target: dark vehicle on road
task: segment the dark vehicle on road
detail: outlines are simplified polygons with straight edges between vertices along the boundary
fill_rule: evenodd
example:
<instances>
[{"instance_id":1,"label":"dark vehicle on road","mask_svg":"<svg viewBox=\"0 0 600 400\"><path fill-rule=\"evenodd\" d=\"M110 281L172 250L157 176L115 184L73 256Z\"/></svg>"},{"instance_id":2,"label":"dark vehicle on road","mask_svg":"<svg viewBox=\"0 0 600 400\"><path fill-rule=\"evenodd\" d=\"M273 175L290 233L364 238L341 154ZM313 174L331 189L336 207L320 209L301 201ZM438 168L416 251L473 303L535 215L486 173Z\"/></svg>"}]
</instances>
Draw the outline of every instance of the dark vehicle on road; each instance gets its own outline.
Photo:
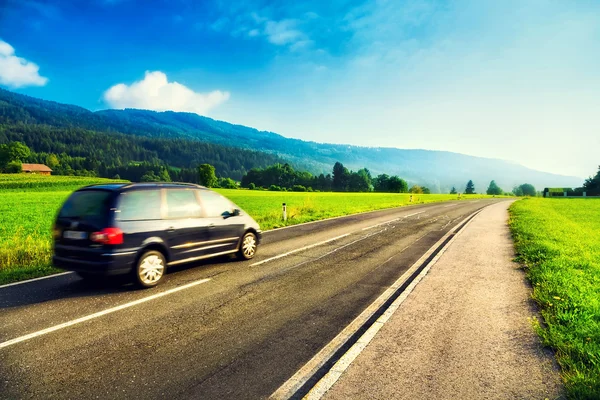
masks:
<instances>
[{"instance_id":1,"label":"dark vehicle on road","mask_svg":"<svg viewBox=\"0 0 600 400\"><path fill-rule=\"evenodd\" d=\"M53 229L54 245L53 264L59 268L76 271L83 279L95 279L103 276L129 274L136 283L143 287L152 287L160 282L169 266L235 253L239 259L246 260L254 258L261 236L259 225L248 215L222 195L198 185L174 183L136 183L132 184L108 184L87 186L74 192L66 201L59 212Z\"/></svg>"}]
</instances>

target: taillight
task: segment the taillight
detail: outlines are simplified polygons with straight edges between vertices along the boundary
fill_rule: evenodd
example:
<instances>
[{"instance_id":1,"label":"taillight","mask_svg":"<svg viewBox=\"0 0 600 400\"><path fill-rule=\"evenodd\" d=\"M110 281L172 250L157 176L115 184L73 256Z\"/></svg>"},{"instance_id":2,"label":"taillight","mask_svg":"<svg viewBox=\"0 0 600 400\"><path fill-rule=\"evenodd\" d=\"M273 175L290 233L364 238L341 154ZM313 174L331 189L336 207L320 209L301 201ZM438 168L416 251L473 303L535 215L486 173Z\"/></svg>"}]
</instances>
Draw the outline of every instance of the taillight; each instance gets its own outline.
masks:
<instances>
[{"instance_id":1,"label":"taillight","mask_svg":"<svg viewBox=\"0 0 600 400\"><path fill-rule=\"evenodd\" d=\"M118 228L106 228L98 232L91 233L89 237L91 241L98 243L110 245L117 245L123 243L123 232Z\"/></svg>"}]
</instances>

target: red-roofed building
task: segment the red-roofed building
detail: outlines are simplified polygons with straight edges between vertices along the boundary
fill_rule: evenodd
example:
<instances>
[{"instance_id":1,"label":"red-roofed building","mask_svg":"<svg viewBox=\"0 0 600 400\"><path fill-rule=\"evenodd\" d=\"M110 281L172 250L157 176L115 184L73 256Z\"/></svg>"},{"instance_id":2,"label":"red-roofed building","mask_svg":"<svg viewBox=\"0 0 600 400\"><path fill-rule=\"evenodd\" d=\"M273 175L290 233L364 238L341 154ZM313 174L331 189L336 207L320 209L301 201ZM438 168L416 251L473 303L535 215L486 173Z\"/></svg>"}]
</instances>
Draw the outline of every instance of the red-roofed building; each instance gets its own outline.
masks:
<instances>
[{"instance_id":1,"label":"red-roofed building","mask_svg":"<svg viewBox=\"0 0 600 400\"><path fill-rule=\"evenodd\" d=\"M23 163L22 166L22 171L23 173L27 173L43 175L51 175L52 169L51 169L47 166L43 164L29 164Z\"/></svg>"}]
</instances>

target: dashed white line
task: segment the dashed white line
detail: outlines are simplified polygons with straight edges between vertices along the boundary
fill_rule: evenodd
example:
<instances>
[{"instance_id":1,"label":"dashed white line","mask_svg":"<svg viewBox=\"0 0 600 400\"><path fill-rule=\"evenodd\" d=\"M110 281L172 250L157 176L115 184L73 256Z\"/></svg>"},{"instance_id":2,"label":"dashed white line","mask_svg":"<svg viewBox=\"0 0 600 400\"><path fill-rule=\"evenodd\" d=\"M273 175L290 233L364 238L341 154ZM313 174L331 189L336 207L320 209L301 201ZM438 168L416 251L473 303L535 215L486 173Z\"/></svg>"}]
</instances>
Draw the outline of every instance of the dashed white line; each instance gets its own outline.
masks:
<instances>
[{"instance_id":1,"label":"dashed white line","mask_svg":"<svg viewBox=\"0 0 600 400\"><path fill-rule=\"evenodd\" d=\"M257 266L286 256L305 250L312 248L346 237L352 233L348 233L320 242L316 243L284 253L252 264L249 266L252 267Z\"/></svg>"},{"instance_id":2,"label":"dashed white line","mask_svg":"<svg viewBox=\"0 0 600 400\"><path fill-rule=\"evenodd\" d=\"M124 304L82 317L32 333L19 337L0 343L0 349L44 335L65 328L96 318L137 305L174 293L190 288L197 285L205 283L211 280L210 278L195 281L182 286L178 287Z\"/></svg>"},{"instance_id":3,"label":"dashed white line","mask_svg":"<svg viewBox=\"0 0 600 400\"><path fill-rule=\"evenodd\" d=\"M453 204L445 205L444 208L451 207L459 205L455 203Z\"/></svg>"},{"instance_id":4,"label":"dashed white line","mask_svg":"<svg viewBox=\"0 0 600 400\"><path fill-rule=\"evenodd\" d=\"M348 233L342 235L319 242L286 252L270 258L251 264L250 267L256 266L272 261L288 256L295 253L313 248L348 236L353 233ZM373 225L362 229L362 231L370 229L406 218L424 213L426 211L421 211L421 212L410 214L409 215L397 218Z\"/></svg>"}]
</instances>

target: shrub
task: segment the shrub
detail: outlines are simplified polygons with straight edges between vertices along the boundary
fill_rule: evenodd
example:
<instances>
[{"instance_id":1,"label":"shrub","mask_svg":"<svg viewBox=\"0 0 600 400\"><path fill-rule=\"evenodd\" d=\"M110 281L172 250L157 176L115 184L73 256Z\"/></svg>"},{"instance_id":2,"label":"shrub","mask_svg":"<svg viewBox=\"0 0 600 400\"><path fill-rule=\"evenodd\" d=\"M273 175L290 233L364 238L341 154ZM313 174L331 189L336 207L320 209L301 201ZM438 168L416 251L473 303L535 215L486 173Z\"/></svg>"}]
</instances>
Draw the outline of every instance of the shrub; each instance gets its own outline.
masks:
<instances>
[{"instance_id":1,"label":"shrub","mask_svg":"<svg viewBox=\"0 0 600 400\"><path fill-rule=\"evenodd\" d=\"M271 191L280 191L282 190L281 187L280 187L276 185L271 185L268 190Z\"/></svg>"},{"instance_id":2,"label":"shrub","mask_svg":"<svg viewBox=\"0 0 600 400\"><path fill-rule=\"evenodd\" d=\"M302 185L293 185L292 190L292 191L297 192L305 192L308 190Z\"/></svg>"}]
</instances>

